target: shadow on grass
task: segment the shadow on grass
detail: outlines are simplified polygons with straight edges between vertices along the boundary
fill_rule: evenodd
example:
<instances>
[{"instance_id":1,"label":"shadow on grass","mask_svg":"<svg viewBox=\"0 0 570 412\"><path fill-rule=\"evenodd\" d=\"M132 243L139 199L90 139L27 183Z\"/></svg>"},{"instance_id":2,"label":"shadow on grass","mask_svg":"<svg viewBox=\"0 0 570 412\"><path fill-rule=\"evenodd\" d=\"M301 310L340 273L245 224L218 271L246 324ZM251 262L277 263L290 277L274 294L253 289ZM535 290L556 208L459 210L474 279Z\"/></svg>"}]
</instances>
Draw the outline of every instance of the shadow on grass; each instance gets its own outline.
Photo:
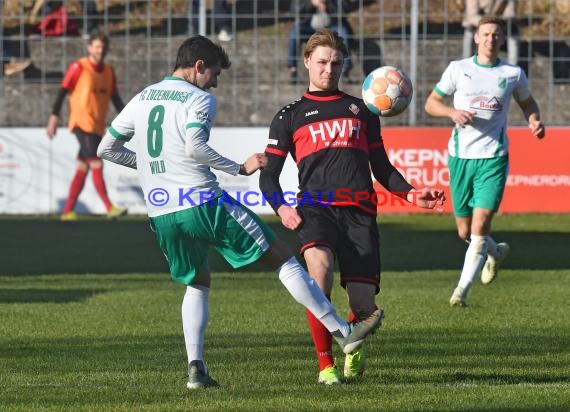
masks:
<instances>
[{"instance_id":1,"label":"shadow on grass","mask_svg":"<svg viewBox=\"0 0 570 412\"><path fill-rule=\"evenodd\" d=\"M408 227L400 227L384 224L381 228L381 248L384 270L403 270L407 271L433 269L457 269L462 267L466 250L468 245L457 237L454 230L441 231L412 230ZM493 234L497 242L507 242L511 247L511 254L502 267L508 269L538 269L545 270L566 269L570 268L570 261L567 250L570 243L570 233L552 232L527 232L501 231Z\"/></svg>"},{"instance_id":2,"label":"shadow on grass","mask_svg":"<svg viewBox=\"0 0 570 412\"><path fill-rule=\"evenodd\" d=\"M378 384L445 383L451 384L466 383L477 384L570 383L570 376L564 366L555 362L544 362L544 357L559 353L565 353L564 343L559 339L548 336L546 330L543 335L524 336L515 333L503 334L490 334L491 339L487 341L478 336L458 340L455 336L442 336L439 330L421 330L421 337L412 335L412 341L403 345L388 332L384 333L382 345L371 345L367 351L367 357L382 364L382 370L369 369L367 375ZM35 374L38 369L49 368L53 373L87 369L94 377L99 372L122 375L131 373L137 374L144 370L169 372L179 369L185 372L183 338L177 334L167 335L75 338L55 339L14 340L1 351L3 358L9 360L8 369L17 366L19 373ZM307 363L313 361L309 334L271 333L244 334L240 333L210 333L208 340L210 367L218 372L229 365L238 369L240 364L247 365L247 373L257 373L267 370L268 363L288 364L306 370ZM519 347L511 342L529 341L529 346ZM417 341L422 342L421 349L417 348ZM292 359L300 362L291 364Z\"/></svg>"},{"instance_id":3,"label":"shadow on grass","mask_svg":"<svg viewBox=\"0 0 570 412\"><path fill-rule=\"evenodd\" d=\"M50 219L5 219L0 219L0 246L1 260L0 275L83 273L168 273L166 261L145 218L111 221L96 219L65 223ZM456 235L450 219L436 219L424 225L380 222L382 266L384 271L403 271L437 269L457 269L462 267L466 245ZM508 269L561 269L570 267L567 250L570 240L570 233L564 232L503 230L496 234L496 240L509 242L512 249L511 255L503 266ZM270 220L269 224L280 237L288 243L293 251L298 251L299 243L295 232L285 230L277 220ZM234 271L213 249L210 254L210 266L213 271ZM253 264L238 271L267 271L266 267L260 264Z\"/></svg>"},{"instance_id":4,"label":"shadow on grass","mask_svg":"<svg viewBox=\"0 0 570 412\"><path fill-rule=\"evenodd\" d=\"M508 331L492 328L483 329L479 326L473 328L471 332L459 334L449 334L449 330L428 329L384 335L381 355L383 366L383 378L393 383L399 382L404 384L434 382L454 384L537 384L570 383L570 375L564 362L567 353L566 337L561 334L553 336L547 328L540 332ZM410 373L400 374L400 370L408 370Z\"/></svg>"},{"instance_id":5,"label":"shadow on grass","mask_svg":"<svg viewBox=\"0 0 570 412\"><path fill-rule=\"evenodd\" d=\"M70 290L52 289L4 289L3 287L0 291L0 304L5 303L64 303L81 301L100 293L104 293L104 290L84 290L74 289Z\"/></svg>"}]
</instances>

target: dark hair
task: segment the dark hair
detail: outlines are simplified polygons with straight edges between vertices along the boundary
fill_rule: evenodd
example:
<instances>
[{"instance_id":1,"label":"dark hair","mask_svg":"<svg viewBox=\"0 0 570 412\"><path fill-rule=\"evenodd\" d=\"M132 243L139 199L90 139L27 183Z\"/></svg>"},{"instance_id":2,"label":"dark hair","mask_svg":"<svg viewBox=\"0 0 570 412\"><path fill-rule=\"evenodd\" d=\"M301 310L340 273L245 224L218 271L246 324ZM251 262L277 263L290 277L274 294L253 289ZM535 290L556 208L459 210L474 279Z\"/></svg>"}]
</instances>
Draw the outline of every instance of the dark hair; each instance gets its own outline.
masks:
<instances>
[{"instance_id":1,"label":"dark hair","mask_svg":"<svg viewBox=\"0 0 570 412\"><path fill-rule=\"evenodd\" d=\"M102 33L101 33L95 32L97 33L93 33L89 36L88 43L89 45L93 43L96 39L102 42L105 48L108 48L109 44L109 40L108 36Z\"/></svg>"},{"instance_id":2,"label":"dark hair","mask_svg":"<svg viewBox=\"0 0 570 412\"><path fill-rule=\"evenodd\" d=\"M179 48L178 51L174 70L181 68L191 67L199 60L203 60L206 67L210 67L218 63L219 63L222 69L229 69L231 65L228 55L221 45L213 43L210 39L200 35L196 35L185 40Z\"/></svg>"},{"instance_id":3,"label":"dark hair","mask_svg":"<svg viewBox=\"0 0 570 412\"><path fill-rule=\"evenodd\" d=\"M494 24L498 26L501 30L503 33L505 30L506 24L505 20L499 17L492 15L486 15L481 18L478 23L477 28L478 30L482 25L487 24Z\"/></svg>"},{"instance_id":4,"label":"dark hair","mask_svg":"<svg viewBox=\"0 0 570 412\"><path fill-rule=\"evenodd\" d=\"M329 47L336 50L340 51L342 53L343 57L347 57L349 54L347 47L344 43L344 39L335 31L328 29L321 29L314 33L309 39L306 44L304 53L304 57L310 56L316 48L320 46Z\"/></svg>"}]
</instances>

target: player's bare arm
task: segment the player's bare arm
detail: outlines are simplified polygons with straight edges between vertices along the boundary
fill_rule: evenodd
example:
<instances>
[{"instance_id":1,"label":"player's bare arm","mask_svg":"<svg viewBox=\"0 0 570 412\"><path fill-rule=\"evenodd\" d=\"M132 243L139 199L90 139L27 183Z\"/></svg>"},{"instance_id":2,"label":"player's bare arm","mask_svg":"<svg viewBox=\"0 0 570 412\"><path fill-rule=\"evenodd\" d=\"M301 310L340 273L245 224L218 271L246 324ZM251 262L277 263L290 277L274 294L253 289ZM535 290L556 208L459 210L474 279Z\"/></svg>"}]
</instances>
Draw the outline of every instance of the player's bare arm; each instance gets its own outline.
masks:
<instances>
[{"instance_id":1,"label":"player's bare arm","mask_svg":"<svg viewBox=\"0 0 570 412\"><path fill-rule=\"evenodd\" d=\"M240 165L239 174L242 175L248 176L252 174L258 170L264 168L267 164L267 156L263 153L255 153L249 157L244 163Z\"/></svg>"},{"instance_id":2,"label":"player's bare arm","mask_svg":"<svg viewBox=\"0 0 570 412\"><path fill-rule=\"evenodd\" d=\"M545 138L545 128L544 124L540 121L540 112L537 104L532 95L529 98L523 101L517 102L524 114L525 118L528 122L529 128L532 135L540 139Z\"/></svg>"},{"instance_id":3,"label":"player's bare arm","mask_svg":"<svg viewBox=\"0 0 570 412\"><path fill-rule=\"evenodd\" d=\"M430 115L434 117L448 117L456 124L462 127L473 122L476 112L461 110L456 109L446 104L443 97L435 91L432 91L427 100L425 106L425 111Z\"/></svg>"},{"instance_id":4,"label":"player's bare arm","mask_svg":"<svg viewBox=\"0 0 570 412\"><path fill-rule=\"evenodd\" d=\"M48 120L48 124L46 128L46 133L49 138L52 139L56 136L59 121L59 117L53 114L51 114Z\"/></svg>"},{"instance_id":5,"label":"player's bare arm","mask_svg":"<svg viewBox=\"0 0 570 412\"><path fill-rule=\"evenodd\" d=\"M545 128L543 123L538 119L531 116L530 118L529 116L529 126L530 130L533 135L534 136L540 139L544 138L545 136Z\"/></svg>"},{"instance_id":6,"label":"player's bare arm","mask_svg":"<svg viewBox=\"0 0 570 412\"><path fill-rule=\"evenodd\" d=\"M295 230L299 228L302 224L302 220L296 209L290 206L285 205L281 205L277 211L277 213L280 217L283 226L291 230Z\"/></svg>"},{"instance_id":7,"label":"player's bare arm","mask_svg":"<svg viewBox=\"0 0 570 412\"><path fill-rule=\"evenodd\" d=\"M410 191L407 195L406 200L411 203L419 207L428 209L432 209L442 213L446 198L444 191L428 187L425 187L419 190Z\"/></svg>"}]
</instances>

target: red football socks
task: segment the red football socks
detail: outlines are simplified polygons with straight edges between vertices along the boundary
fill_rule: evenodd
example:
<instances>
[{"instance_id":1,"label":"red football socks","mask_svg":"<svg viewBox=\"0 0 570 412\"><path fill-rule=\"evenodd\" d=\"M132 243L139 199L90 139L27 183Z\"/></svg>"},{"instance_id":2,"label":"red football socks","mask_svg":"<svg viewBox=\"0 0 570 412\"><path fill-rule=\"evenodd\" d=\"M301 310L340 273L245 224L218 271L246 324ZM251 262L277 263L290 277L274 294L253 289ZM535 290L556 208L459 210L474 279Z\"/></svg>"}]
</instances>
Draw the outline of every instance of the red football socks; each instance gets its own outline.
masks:
<instances>
[{"instance_id":1,"label":"red football socks","mask_svg":"<svg viewBox=\"0 0 570 412\"><path fill-rule=\"evenodd\" d=\"M103 175L103 168L91 168L94 186L96 190L104 204L107 211L108 211L113 207L108 197L104 180Z\"/></svg>"},{"instance_id":2,"label":"red football socks","mask_svg":"<svg viewBox=\"0 0 570 412\"><path fill-rule=\"evenodd\" d=\"M332 335L312 313L308 310L306 310L307 318L314 344L319 364L319 370L322 370L328 366L334 365L334 358L332 352ZM330 296L326 297L330 300Z\"/></svg>"},{"instance_id":3,"label":"red football socks","mask_svg":"<svg viewBox=\"0 0 570 412\"><path fill-rule=\"evenodd\" d=\"M68 213L72 211L83 188L86 178L87 172L80 170L76 170L76 172L70 186L68 198L64 207L63 213Z\"/></svg>"}]
</instances>

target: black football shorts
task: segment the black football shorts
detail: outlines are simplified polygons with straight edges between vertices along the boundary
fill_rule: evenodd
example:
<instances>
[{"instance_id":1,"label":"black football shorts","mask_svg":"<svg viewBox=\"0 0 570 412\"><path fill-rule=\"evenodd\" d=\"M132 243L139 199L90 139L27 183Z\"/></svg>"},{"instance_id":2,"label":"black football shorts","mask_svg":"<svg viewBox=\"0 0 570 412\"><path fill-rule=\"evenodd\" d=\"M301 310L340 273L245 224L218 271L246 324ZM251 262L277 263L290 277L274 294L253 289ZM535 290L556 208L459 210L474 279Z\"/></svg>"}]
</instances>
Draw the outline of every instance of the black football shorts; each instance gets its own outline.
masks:
<instances>
[{"instance_id":1,"label":"black football shorts","mask_svg":"<svg viewBox=\"0 0 570 412\"><path fill-rule=\"evenodd\" d=\"M312 247L319 246L331 248L339 265L341 285L345 287L347 282L358 282L376 285L376 294L380 289L380 279L381 267L379 245L379 235L376 221L376 217L354 206L318 206L306 204L298 206L298 211L303 221L302 225L298 232L301 245L301 253Z\"/></svg>"},{"instance_id":2,"label":"black football shorts","mask_svg":"<svg viewBox=\"0 0 570 412\"><path fill-rule=\"evenodd\" d=\"M97 149L102 140L102 136L90 133L85 132L77 127L73 129L73 133L75 134L80 147L78 153L77 158L84 161L89 160L98 160Z\"/></svg>"}]
</instances>

